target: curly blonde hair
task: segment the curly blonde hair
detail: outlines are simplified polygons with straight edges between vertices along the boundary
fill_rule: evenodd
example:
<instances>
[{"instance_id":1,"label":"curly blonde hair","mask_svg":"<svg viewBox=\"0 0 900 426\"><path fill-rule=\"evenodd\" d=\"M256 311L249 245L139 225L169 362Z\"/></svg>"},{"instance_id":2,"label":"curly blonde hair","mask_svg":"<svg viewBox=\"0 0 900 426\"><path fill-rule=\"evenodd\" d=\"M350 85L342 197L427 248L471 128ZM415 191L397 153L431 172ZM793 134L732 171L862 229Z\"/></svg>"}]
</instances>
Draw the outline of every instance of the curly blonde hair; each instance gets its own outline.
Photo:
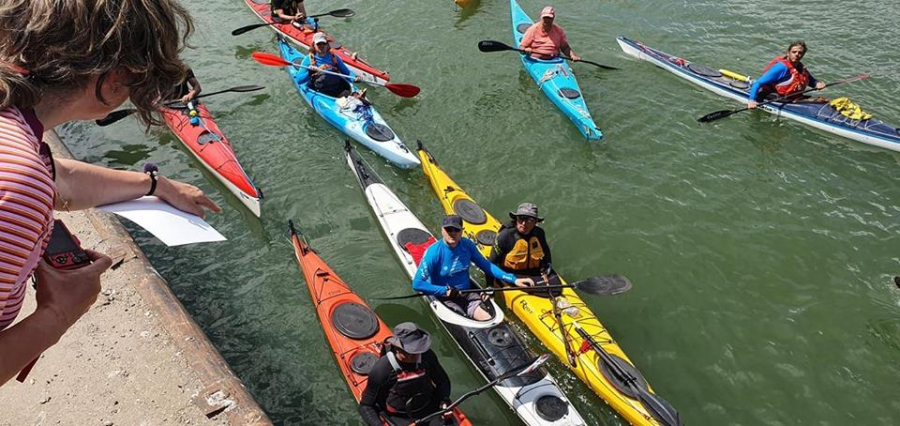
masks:
<instances>
[{"instance_id":1,"label":"curly blonde hair","mask_svg":"<svg viewBox=\"0 0 900 426\"><path fill-rule=\"evenodd\" d=\"M46 94L65 94L84 89L93 76L99 77L94 89L97 100L106 103L101 93L101 85L110 72L121 68L129 73L130 100L136 106L141 121L148 125L160 123L157 110L161 102L174 96L177 86L185 79L186 68L179 56L194 28L190 14L175 0L3 0L0 6L0 110L10 107L29 108L39 103Z\"/></svg>"}]
</instances>

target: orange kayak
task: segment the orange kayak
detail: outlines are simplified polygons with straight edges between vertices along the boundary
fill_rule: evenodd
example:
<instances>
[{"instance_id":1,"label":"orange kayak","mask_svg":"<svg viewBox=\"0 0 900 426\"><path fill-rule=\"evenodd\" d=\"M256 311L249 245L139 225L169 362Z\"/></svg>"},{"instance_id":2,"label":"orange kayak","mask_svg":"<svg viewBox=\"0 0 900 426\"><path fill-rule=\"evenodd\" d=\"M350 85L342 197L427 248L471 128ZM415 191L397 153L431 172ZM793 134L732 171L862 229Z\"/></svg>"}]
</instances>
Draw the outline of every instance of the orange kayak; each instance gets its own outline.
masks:
<instances>
[{"instance_id":1,"label":"orange kayak","mask_svg":"<svg viewBox=\"0 0 900 426\"><path fill-rule=\"evenodd\" d=\"M299 236L292 223L290 223L290 234L296 257L308 286L312 301L316 308L319 319L338 365L355 399L358 403L367 383L367 373L379 358L384 340L392 335L391 330L367 305L308 245L304 238ZM472 426L465 414L456 407L453 411L457 426Z\"/></svg>"}]
</instances>

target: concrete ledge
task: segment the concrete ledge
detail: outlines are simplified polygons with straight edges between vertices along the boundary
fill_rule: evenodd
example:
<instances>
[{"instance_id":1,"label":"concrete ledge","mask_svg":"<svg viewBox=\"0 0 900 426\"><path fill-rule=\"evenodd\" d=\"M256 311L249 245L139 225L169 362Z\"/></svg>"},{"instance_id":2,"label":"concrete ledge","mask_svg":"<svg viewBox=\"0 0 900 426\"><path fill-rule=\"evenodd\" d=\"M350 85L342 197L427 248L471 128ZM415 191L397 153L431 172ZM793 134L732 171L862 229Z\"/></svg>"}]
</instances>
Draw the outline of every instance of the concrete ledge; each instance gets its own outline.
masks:
<instances>
[{"instance_id":1,"label":"concrete ledge","mask_svg":"<svg viewBox=\"0 0 900 426\"><path fill-rule=\"evenodd\" d=\"M183 424L272 425L270 420L153 267L115 215L91 209L87 211L57 214L82 241L83 246L107 253L114 259L114 267L103 276L103 292L95 305L57 344L43 355L24 384L12 381L0 388L0 405L18 408L5 411L2 423L17 424ZM57 158L72 158L70 153L52 131L45 138ZM34 310L34 294L26 297L27 302L18 318L22 319Z\"/></svg>"}]
</instances>

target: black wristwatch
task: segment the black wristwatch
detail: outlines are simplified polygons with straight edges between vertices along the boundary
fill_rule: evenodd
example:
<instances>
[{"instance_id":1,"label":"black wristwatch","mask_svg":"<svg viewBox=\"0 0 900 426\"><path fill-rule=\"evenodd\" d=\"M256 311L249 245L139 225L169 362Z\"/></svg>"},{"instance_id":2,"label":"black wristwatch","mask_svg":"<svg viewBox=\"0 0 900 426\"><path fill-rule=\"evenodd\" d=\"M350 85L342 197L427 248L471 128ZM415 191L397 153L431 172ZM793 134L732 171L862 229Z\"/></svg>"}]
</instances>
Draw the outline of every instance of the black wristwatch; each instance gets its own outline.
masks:
<instances>
[{"instance_id":1,"label":"black wristwatch","mask_svg":"<svg viewBox=\"0 0 900 426\"><path fill-rule=\"evenodd\" d=\"M151 187L146 196L153 196L157 187L158 177L158 166L153 163L146 163L143 167L143 172L149 175L151 179Z\"/></svg>"}]
</instances>

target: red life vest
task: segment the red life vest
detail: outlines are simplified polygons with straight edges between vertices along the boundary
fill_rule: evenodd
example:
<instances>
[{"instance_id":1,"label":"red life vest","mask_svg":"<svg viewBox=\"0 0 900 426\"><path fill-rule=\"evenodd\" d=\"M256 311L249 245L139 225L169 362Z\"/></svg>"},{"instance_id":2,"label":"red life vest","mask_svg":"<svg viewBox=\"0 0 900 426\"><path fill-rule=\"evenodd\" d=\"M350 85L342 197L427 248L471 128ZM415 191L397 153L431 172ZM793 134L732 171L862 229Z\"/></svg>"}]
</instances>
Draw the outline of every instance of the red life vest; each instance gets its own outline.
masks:
<instances>
[{"instance_id":1,"label":"red life vest","mask_svg":"<svg viewBox=\"0 0 900 426\"><path fill-rule=\"evenodd\" d=\"M776 92L780 95L783 96L805 90L809 83L811 76L801 62L796 68L788 59L785 54L774 59L767 65L763 71L763 75L773 66L778 63L784 64L788 69L790 73L790 78L783 82L775 84L769 84L764 86L764 90L769 93Z\"/></svg>"}]
</instances>

